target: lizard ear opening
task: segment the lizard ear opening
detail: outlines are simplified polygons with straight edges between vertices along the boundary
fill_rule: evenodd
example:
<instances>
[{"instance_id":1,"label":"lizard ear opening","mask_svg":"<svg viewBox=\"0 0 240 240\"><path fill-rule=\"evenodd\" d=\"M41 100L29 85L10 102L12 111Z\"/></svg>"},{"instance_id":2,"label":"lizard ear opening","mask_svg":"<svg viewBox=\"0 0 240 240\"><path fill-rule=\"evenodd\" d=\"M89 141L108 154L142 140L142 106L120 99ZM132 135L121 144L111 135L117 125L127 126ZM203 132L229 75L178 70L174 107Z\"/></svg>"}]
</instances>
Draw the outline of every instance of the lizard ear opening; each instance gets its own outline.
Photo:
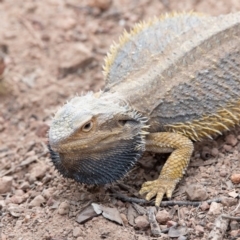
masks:
<instances>
[{"instance_id":1,"label":"lizard ear opening","mask_svg":"<svg viewBox=\"0 0 240 240\"><path fill-rule=\"evenodd\" d=\"M118 120L119 127L120 126L125 126L125 124L126 124L128 120Z\"/></svg>"}]
</instances>

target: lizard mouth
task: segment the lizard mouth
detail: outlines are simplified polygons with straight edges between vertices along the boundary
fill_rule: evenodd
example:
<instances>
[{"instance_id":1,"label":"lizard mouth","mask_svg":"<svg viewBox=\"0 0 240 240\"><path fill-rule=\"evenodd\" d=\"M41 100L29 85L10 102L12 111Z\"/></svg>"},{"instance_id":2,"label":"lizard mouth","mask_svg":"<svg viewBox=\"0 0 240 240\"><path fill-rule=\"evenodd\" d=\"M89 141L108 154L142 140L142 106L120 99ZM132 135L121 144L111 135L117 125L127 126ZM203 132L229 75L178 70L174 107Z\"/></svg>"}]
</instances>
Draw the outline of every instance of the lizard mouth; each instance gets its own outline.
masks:
<instances>
[{"instance_id":1,"label":"lizard mouth","mask_svg":"<svg viewBox=\"0 0 240 240\"><path fill-rule=\"evenodd\" d=\"M70 153L71 154L54 152L49 144L49 149L52 161L58 171L65 177L73 179L78 182L88 184L102 185L113 182L123 177L131 168L141 156L144 150L145 141L143 134L139 134L130 139L126 139L121 141L117 147L106 150L100 153L91 153L85 154L80 152Z\"/></svg>"}]
</instances>

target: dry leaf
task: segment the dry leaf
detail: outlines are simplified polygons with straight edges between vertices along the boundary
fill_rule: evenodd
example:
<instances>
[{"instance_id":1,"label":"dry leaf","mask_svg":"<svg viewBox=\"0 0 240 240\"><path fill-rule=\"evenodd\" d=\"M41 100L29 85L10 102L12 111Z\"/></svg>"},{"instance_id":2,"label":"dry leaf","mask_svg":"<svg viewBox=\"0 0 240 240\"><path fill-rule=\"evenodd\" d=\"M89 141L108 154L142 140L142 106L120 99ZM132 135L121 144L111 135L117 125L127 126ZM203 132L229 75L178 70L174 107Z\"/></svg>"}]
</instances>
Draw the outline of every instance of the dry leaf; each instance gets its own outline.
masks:
<instances>
[{"instance_id":1,"label":"dry leaf","mask_svg":"<svg viewBox=\"0 0 240 240\"><path fill-rule=\"evenodd\" d=\"M94 209L92 205L90 205L88 206L82 210L81 211L78 215L77 214L76 221L79 223L83 223L93 218L94 217L99 215Z\"/></svg>"},{"instance_id":2,"label":"dry leaf","mask_svg":"<svg viewBox=\"0 0 240 240\"><path fill-rule=\"evenodd\" d=\"M97 214L101 214L101 212L104 218L105 216L105 218L118 223L119 224L123 225L122 219L119 212L116 208L111 208L99 205L100 204L93 203L91 204L93 208Z\"/></svg>"}]
</instances>

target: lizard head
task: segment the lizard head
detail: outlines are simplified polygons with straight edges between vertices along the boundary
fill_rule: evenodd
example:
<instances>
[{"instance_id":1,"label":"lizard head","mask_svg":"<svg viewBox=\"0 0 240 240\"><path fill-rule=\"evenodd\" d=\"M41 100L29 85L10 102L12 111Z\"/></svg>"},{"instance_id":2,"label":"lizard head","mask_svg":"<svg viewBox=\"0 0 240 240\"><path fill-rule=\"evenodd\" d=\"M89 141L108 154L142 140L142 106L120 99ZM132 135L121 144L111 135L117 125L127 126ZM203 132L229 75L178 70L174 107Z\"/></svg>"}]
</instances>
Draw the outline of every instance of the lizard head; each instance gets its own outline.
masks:
<instances>
[{"instance_id":1,"label":"lizard head","mask_svg":"<svg viewBox=\"0 0 240 240\"><path fill-rule=\"evenodd\" d=\"M74 98L66 104L58 111L53 119L49 132L49 146L51 158L58 171L65 177L71 178L79 182L89 184L95 184L99 185L109 183L117 180L124 176L130 169L134 163L138 160L145 148L146 120L140 114L133 110L126 104L113 103L107 99L96 97L90 93L84 96Z\"/></svg>"}]
</instances>

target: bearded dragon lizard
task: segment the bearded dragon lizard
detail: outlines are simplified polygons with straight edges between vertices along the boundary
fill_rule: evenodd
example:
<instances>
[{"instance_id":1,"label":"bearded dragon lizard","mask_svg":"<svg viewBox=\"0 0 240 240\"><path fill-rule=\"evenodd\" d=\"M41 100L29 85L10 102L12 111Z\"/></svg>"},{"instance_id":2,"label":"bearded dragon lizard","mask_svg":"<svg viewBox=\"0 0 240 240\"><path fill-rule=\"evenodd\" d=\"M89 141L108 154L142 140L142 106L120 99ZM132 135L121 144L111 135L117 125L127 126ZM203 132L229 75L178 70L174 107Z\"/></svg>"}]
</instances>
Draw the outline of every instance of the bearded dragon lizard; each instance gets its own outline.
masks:
<instances>
[{"instance_id":1,"label":"bearded dragon lizard","mask_svg":"<svg viewBox=\"0 0 240 240\"><path fill-rule=\"evenodd\" d=\"M155 205L159 206L165 193L170 198L177 184L182 177L188 165L194 148L193 142L212 137L239 124L240 118L240 12L234 14L212 17L194 13L179 13L167 14L159 18L154 18L148 21L139 23L129 32L125 31L119 40L119 44L113 44L105 59L104 74L106 83L104 90L97 93L89 93L84 96L76 96L63 106L56 114L51 124L49 134L49 146L52 160L55 166L64 177L71 178L81 183L92 184L104 184L116 181L124 176L142 155L145 150L157 153L171 153L162 169L158 179L144 183L140 191L149 200L156 196Z\"/></svg>"}]
</instances>

